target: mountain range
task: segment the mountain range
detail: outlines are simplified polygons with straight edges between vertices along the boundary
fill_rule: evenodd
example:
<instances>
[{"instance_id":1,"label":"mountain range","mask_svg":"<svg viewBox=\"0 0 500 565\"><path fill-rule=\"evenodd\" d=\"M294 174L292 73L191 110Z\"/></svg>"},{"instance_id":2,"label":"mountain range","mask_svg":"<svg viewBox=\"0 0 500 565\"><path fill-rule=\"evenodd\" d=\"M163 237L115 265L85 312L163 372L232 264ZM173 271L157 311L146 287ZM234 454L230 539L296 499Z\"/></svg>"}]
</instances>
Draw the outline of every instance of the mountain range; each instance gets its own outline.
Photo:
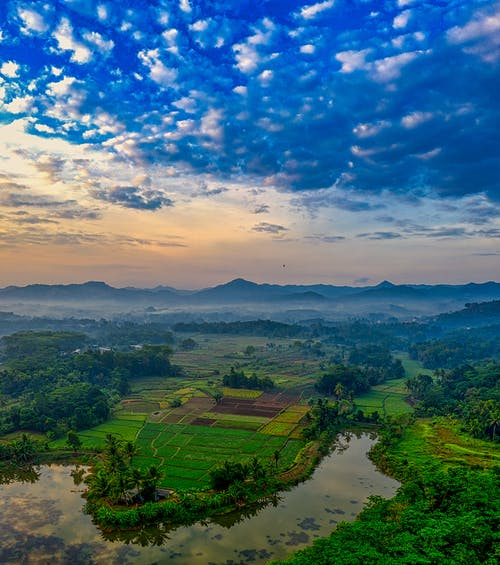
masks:
<instances>
[{"instance_id":1,"label":"mountain range","mask_svg":"<svg viewBox=\"0 0 500 565\"><path fill-rule=\"evenodd\" d=\"M200 290L187 291L165 286L158 286L152 289L130 287L124 288L115 288L103 282L91 281L80 284L54 285L34 284L26 286L10 286L0 289L0 304L24 303L37 304L63 304L83 307L88 304L103 303L133 307L168 308L173 307L194 308L202 306L210 307L223 306L227 307L251 305L275 309L290 307L357 314L378 311L399 316L404 315L446 312L469 303L500 299L500 284L495 282L473 283L462 285L399 285L384 281L374 286L355 287L322 284L300 285L259 284L238 277L227 283Z\"/></svg>"}]
</instances>

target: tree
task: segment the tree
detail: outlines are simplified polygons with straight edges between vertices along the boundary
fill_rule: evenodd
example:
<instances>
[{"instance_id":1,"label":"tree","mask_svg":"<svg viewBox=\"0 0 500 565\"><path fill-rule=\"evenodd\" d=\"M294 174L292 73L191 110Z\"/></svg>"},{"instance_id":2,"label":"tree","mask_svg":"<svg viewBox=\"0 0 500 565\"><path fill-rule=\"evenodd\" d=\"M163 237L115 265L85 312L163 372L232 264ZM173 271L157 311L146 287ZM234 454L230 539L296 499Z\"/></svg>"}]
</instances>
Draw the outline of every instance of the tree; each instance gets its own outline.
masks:
<instances>
[{"instance_id":1,"label":"tree","mask_svg":"<svg viewBox=\"0 0 500 565\"><path fill-rule=\"evenodd\" d=\"M134 456L138 454L139 450L137 446L132 442L128 441L124 444L124 448L123 448L125 455L128 459L129 463L131 463Z\"/></svg>"},{"instance_id":2,"label":"tree","mask_svg":"<svg viewBox=\"0 0 500 565\"><path fill-rule=\"evenodd\" d=\"M280 452L279 450L275 450L273 454L273 458L275 463L276 469L278 468L278 462L280 458Z\"/></svg>"},{"instance_id":3,"label":"tree","mask_svg":"<svg viewBox=\"0 0 500 565\"><path fill-rule=\"evenodd\" d=\"M74 430L69 430L67 433L67 437L66 442L69 447L73 449L74 453L75 452L82 447L82 443L79 437Z\"/></svg>"}]
</instances>

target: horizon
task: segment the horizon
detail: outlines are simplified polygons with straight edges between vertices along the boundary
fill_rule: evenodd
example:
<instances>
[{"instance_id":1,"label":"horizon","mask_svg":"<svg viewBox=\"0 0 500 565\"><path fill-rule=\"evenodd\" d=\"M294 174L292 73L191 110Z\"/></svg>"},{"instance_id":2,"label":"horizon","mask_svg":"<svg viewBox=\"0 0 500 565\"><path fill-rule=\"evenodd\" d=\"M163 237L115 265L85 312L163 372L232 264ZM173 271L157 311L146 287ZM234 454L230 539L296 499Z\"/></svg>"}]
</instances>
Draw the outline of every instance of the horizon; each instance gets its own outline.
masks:
<instances>
[{"instance_id":1,"label":"horizon","mask_svg":"<svg viewBox=\"0 0 500 565\"><path fill-rule=\"evenodd\" d=\"M237 277L232 279L216 283L210 286L194 288L194 287L187 288L174 286L170 284L159 282L152 286L146 286L142 287L133 285L117 286L106 281L100 280L86 280L77 282L57 283L47 283L33 282L25 284L16 284L0 286L0 290L11 287L24 288L32 286L79 286L91 284L98 284L107 286L116 289L122 289L133 288L139 290L153 290L159 287L170 288L177 290L197 292L203 290L228 285L232 283L241 281L258 285L285 286L316 286L320 285L337 287L344 286L354 288L375 288L386 284L397 287L400 286L463 286L471 284L482 285L491 283L496 284L500 284L500 282L495 280L475 281L468 281L464 283L416 283L398 283L385 279L381 281L377 282L353 285L341 285L333 282L329 283L278 283L266 281L258 282L241 277Z\"/></svg>"},{"instance_id":2,"label":"horizon","mask_svg":"<svg viewBox=\"0 0 500 565\"><path fill-rule=\"evenodd\" d=\"M244 2L207 3L200 0L164 0L137 6L115 0L56 0L52 3L5 0L0 22L0 253L2 286L68 283L75 280L106 280L115 287L165 285L203 289L241 276L248 280L286 284L374 285L386 279L402 284L466 284L472 280L500 281L500 130L500 97L500 1L470 0L439 7L419 0Z\"/></svg>"}]
</instances>

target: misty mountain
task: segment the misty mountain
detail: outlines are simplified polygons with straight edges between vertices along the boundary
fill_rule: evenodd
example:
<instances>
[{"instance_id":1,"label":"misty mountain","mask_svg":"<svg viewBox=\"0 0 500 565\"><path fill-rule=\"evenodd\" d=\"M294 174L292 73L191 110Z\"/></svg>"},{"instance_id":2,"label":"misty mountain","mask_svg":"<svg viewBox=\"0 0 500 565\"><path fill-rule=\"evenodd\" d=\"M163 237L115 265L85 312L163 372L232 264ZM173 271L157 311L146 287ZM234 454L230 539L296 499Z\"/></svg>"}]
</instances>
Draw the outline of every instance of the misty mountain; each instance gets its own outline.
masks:
<instances>
[{"instance_id":1,"label":"misty mountain","mask_svg":"<svg viewBox=\"0 0 500 565\"><path fill-rule=\"evenodd\" d=\"M500 300L500 284L495 282L471 283L464 285L399 285L386 281L373 286L355 287L319 284L307 285L291 285L261 284L239 278L226 283L197 291L189 290L185 291L165 286L158 286L152 289L132 288L115 288L103 282L91 281L80 284L54 285L34 284L22 287L13 285L0 290L0 303L14 309L14 304L51 305L59 304L82 309L102 306L104 314L106 304L115 311L130 311L135 309L156 308L165 309L220 308L236 310L240 308L262 308L265 312L281 311L285 308L302 308L310 311L311 315L348 316L358 316L378 312L403 318L422 315L434 315L461 309L468 303Z\"/></svg>"}]
</instances>

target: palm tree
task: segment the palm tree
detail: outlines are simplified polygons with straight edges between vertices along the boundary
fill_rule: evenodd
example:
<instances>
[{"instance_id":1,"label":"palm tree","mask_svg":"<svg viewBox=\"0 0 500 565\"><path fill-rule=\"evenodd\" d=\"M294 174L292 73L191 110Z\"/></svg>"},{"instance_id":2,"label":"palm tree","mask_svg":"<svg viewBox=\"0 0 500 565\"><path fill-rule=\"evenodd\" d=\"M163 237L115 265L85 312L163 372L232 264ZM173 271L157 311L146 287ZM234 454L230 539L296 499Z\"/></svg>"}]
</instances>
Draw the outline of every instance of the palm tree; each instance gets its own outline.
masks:
<instances>
[{"instance_id":1,"label":"palm tree","mask_svg":"<svg viewBox=\"0 0 500 565\"><path fill-rule=\"evenodd\" d=\"M138 454L139 450L137 446L132 442L131 441L127 441L124 446L124 452L127 457L128 457L129 463L131 463L134 456Z\"/></svg>"},{"instance_id":2,"label":"palm tree","mask_svg":"<svg viewBox=\"0 0 500 565\"><path fill-rule=\"evenodd\" d=\"M12 441L12 447L14 451L14 458L18 463L25 464L31 462L36 451L35 443L33 439L27 433L23 433L20 440Z\"/></svg>"},{"instance_id":3,"label":"palm tree","mask_svg":"<svg viewBox=\"0 0 500 565\"><path fill-rule=\"evenodd\" d=\"M91 474L85 481L89 487L87 496L89 500L96 499L94 500L104 499L108 498L111 492L111 476L102 469L100 469L95 472Z\"/></svg>"},{"instance_id":4,"label":"palm tree","mask_svg":"<svg viewBox=\"0 0 500 565\"><path fill-rule=\"evenodd\" d=\"M142 489L141 493L146 500L154 500L156 497L156 491L158 484L161 479L163 475L158 467L153 465L148 468L146 472L143 476Z\"/></svg>"}]
</instances>

